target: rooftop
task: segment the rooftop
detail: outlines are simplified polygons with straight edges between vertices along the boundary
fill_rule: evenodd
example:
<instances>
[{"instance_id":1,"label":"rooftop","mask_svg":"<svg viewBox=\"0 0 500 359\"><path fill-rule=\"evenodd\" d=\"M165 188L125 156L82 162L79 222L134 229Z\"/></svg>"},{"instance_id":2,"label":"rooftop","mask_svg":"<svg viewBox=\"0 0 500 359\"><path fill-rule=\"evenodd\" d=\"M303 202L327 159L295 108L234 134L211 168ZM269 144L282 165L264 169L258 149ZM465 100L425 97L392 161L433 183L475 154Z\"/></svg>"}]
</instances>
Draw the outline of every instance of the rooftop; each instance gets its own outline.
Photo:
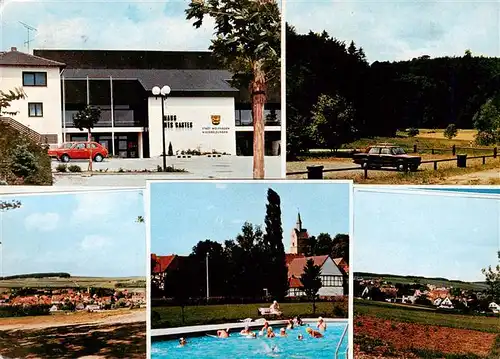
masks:
<instances>
[{"instance_id":1,"label":"rooftop","mask_svg":"<svg viewBox=\"0 0 500 359\"><path fill-rule=\"evenodd\" d=\"M64 63L56 61L33 55L17 51L17 48L13 47L10 51L4 52L0 52L0 66L15 66L38 67L65 67Z\"/></svg>"}]
</instances>

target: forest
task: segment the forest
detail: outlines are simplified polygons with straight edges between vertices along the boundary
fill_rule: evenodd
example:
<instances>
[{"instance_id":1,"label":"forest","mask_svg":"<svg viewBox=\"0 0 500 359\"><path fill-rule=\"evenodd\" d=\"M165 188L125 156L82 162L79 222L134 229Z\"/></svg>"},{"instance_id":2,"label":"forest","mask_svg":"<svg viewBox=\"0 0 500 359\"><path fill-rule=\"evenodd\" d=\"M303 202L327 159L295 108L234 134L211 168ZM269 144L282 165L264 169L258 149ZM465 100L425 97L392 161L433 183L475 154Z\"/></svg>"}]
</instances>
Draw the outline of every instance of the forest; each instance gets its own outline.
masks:
<instances>
[{"instance_id":1,"label":"forest","mask_svg":"<svg viewBox=\"0 0 500 359\"><path fill-rule=\"evenodd\" d=\"M464 49L463 56L434 58L423 56L403 61L369 63L362 47L351 41L348 45L325 32L319 33L298 34L294 27L287 24L286 32L287 124L287 155L292 157L312 148L327 148L334 149L357 139L379 136L394 137L398 130L406 130L410 128L443 129L452 124L459 129L478 129L477 143L486 145L500 142L500 59L473 55L470 50Z\"/></svg>"}]
</instances>

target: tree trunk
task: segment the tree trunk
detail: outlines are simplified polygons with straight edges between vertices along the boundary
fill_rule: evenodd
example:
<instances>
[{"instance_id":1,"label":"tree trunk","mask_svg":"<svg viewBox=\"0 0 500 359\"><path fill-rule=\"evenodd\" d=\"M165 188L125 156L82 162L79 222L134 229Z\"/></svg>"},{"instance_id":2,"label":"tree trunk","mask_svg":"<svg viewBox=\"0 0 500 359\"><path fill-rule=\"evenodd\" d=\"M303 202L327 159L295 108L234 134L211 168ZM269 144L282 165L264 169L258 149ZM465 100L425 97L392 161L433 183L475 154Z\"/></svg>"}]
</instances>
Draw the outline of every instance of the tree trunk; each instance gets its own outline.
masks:
<instances>
[{"instance_id":1,"label":"tree trunk","mask_svg":"<svg viewBox=\"0 0 500 359\"><path fill-rule=\"evenodd\" d=\"M313 297L313 315L315 315L316 311L315 299Z\"/></svg>"},{"instance_id":2,"label":"tree trunk","mask_svg":"<svg viewBox=\"0 0 500 359\"><path fill-rule=\"evenodd\" d=\"M89 152L89 156L88 171L92 172L92 149L89 144L89 149L88 147ZM88 129L88 142L91 142L92 137L91 135L91 131L92 130Z\"/></svg>"},{"instance_id":3,"label":"tree trunk","mask_svg":"<svg viewBox=\"0 0 500 359\"><path fill-rule=\"evenodd\" d=\"M186 324L185 323L184 309L184 305L182 305L181 308L181 315L182 325Z\"/></svg>"},{"instance_id":4,"label":"tree trunk","mask_svg":"<svg viewBox=\"0 0 500 359\"><path fill-rule=\"evenodd\" d=\"M252 114L254 131L253 136L253 179L263 179L265 174L264 169L264 135L265 131L264 124L264 105L266 101L266 82L264 70L262 68L262 61L256 61L253 65L253 75L254 77L251 83L250 88L252 99Z\"/></svg>"}]
</instances>

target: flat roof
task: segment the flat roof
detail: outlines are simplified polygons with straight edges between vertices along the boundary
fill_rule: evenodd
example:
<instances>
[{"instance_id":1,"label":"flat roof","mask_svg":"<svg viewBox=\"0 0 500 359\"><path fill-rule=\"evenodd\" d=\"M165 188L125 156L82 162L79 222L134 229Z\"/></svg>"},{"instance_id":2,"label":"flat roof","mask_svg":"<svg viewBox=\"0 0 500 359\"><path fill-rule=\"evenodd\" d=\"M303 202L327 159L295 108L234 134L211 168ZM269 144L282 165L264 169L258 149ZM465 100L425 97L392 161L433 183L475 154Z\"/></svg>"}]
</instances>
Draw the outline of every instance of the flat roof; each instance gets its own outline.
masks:
<instances>
[{"instance_id":1,"label":"flat roof","mask_svg":"<svg viewBox=\"0 0 500 359\"><path fill-rule=\"evenodd\" d=\"M211 70L203 69L197 70L165 69L65 69L62 74L65 79L72 80L84 80L88 77L91 80L101 79L136 80L141 84L146 91L150 91L155 86L169 85L172 91L183 92L193 91L222 92L231 92L238 93L239 89L232 87L230 83L233 74L226 70Z\"/></svg>"}]
</instances>

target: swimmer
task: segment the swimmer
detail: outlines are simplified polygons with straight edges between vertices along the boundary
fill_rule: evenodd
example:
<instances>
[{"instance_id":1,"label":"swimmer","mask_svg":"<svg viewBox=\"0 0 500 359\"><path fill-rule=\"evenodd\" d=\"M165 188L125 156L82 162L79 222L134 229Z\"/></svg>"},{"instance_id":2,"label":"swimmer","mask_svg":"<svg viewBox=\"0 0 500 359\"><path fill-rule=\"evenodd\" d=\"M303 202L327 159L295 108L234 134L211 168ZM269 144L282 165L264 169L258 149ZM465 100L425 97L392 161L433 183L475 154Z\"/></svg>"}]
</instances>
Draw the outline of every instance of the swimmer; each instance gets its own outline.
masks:
<instances>
[{"instance_id":1,"label":"swimmer","mask_svg":"<svg viewBox=\"0 0 500 359\"><path fill-rule=\"evenodd\" d=\"M294 318L295 325L300 326L304 325L303 324L302 319L298 316Z\"/></svg>"},{"instance_id":2,"label":"swimmer","mask_svg":"<svg viewBox=\"0 0 500 359\"><path fill-rule=\"evenodd\" d=\"M268 321L265 321L261 331L267 331L267 330L269 326L269 325Z\"/></svg>"},{"instance_id":3,"label":"swimmer","mask_svg":"<svg viewBox=\"0 0 500 359\"><path fill-rule=\"evenodd\" d=\"M229 336L229 328L225 330L218 330L217 332L217 336L220 338L228 338Z\"/></svg>"},{"instance_id":4,"label":"swimmer","mask_svg":"<svg viewBox=\"0 0 500 359\"><path fill-rule=\"evenodd\" d=\"M316 338L322 338L323 336L320 332L316 331L315 332L312 328L308 327L307 326L306 331L311 337Z\"/></svg>"},{"instance_id":5,"label":"swimmer","mask_svg":"<svg viewBox=\"0 0 500 359\"><path fill-rule=\"evenodd\" d=\"M251 333L248 326L244 326L246 327L242 330L241 330L240 334L243 335L247 335Z\"/></svg>"},{"instance_id":6,"label":"swimmer","mask_svg":"<svg viewBox=\"0 0 500 359\"><path fill-rule=\"evenodd\" d=\"M327 326L325 321L324 321L322 317L319 317L318 320L317 328L320 330L325 331Z\"/></svg>"},{"instance_id":7,"label":"swimmer","mask_svg":"<svg viewBox=\"0 0 500 359\"><path fill-rule=\"evenodd\" d=\"M180 338L179 341L179 345L181 346L183 346L188 343L186 342L185 338Z\"/></svg>"},{"instance_id":8,"label":"swimmer","mask_svg":"<svg viewBox=\"0 0 500 359\"><path fill-rule=\"evenodd\" d=\"M281 328L280 331L280 336L282 337L286 337L287 335L286 330L285 328Z\"/></svg>"},{"instance_id":9,"label":"swimmer","mask_svg":"<svg viewBox=\"0 0 500 359\"><path fill-rule=\"evenodd\" d=\"M253 339L257 338L257 336L255 332L249 332L249 334L247 336L251 338L255 338Z\"/></svg>"},{"instance_id":10,"label":"swimmer","mask_svg":"<svg viewBox=\"0 0 500 359\"><path fill-rule=\"evenodd\" d=\"M274 338L275 336L274 331L273 333L272 327L268 327L267 330L267 337L270 338Z\"/></svg>"},{"instance_id":11,"label":"swimmer","mask_svg":"<svg viewBox=\"0 0 500 359\"><path fill-rule=\"evenodd\" d=\"M294 322L291 318L290 320L289 318L287 326L287 330L292 330L294 327Z\"/></svg>"},{"instance_id":12,"label":"swimmer","mask_svg":"<svg viewBox=\"0 0 500 359\"><path fill-rule=\"evenodd\" d=\"M302 340L303 339L303 335L302 334L298 334L297 340L298 338L298 340Z\"/></svg>"}]
</instances>

